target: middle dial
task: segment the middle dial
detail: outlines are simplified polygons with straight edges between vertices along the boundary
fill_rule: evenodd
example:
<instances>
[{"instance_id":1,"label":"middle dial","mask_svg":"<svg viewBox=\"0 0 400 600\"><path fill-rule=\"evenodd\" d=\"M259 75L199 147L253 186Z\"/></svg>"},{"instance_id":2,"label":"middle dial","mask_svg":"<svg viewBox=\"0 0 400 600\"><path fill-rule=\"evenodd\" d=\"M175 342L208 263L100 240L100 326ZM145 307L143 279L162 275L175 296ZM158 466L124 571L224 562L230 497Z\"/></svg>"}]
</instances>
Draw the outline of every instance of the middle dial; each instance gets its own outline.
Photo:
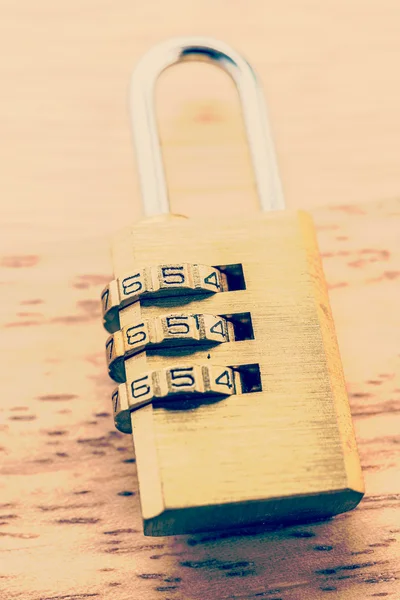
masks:
<instances>
[{"instance_id":1,"label":"middle dial","mask_svg":"<svg viewBox=\"0 0 400 600\"><path fill-rule=\"evenodd\" d=\"M110 336L106 343L106 354L110 378L120 383L126 382L124 359L148 348L185 346L196 344L213 344L234 341L233 325L223 317L209 314L170 314L161 317L150 319L144 319L134 324L124 327Z\"/></svg>"}]
</instances>

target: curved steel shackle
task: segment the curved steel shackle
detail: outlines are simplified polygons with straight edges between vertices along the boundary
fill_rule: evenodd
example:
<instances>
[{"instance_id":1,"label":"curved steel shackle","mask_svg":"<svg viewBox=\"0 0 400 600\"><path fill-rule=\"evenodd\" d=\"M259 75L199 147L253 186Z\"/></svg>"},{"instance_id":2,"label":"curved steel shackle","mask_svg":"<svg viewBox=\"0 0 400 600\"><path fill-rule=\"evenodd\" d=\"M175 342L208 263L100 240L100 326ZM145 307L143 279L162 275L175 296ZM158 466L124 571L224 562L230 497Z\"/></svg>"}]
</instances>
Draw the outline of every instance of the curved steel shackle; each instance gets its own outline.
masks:
<instances>
[{"instance_id":1,"label":"curved steel shackle","mask_svg":"<svg viewBox=\"0 0 400 600\"><path fill-rule=\"evenodd\" d=\"M144 55L135 68L131 80L130 101L132 126L141 191L146 215L165 214L170 212L167 187L160 146L154 106L154 88L159 75L170 66L186 60L195 58L200 61L208 61L219 66L230 75L236 84L241 104L255 176L261 208L265 210L276 210L284 208L284 199L271 134L269 128L264 98L256 76L249 63L230 47L222 42L204 37L181 37L168 40L154 47Z\"/></svg>"}]
</instances>

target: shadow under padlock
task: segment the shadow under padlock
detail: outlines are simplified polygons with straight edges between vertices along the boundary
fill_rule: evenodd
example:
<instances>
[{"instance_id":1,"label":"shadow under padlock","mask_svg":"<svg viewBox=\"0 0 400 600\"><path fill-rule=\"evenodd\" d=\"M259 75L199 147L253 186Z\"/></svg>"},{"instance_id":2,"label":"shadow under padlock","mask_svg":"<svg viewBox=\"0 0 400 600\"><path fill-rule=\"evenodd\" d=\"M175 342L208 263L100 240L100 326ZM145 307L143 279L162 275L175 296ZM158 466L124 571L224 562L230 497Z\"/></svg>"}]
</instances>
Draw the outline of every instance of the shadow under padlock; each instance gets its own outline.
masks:
<instances>
[{"instance_id":1,"label":"shadow under padlock","mask_svg":"<svg viewBox=\"0 0 400 600\"><path fill-rule=\"evenodd\" d=\"M133 127L144 206L147 217L117 235L113 244L115 278L102 293L105 326L111 334L106 345L110 374L119 384L112 398L116 427L127 434L133 432L145 535L165 535L279 523L328 517L354 508L363 496L363 483L335 332L312 219L305 211L284 211L284 202L261 91L250 65L224 43L200 38L173 39L151 50L141 61L133 74L131 99ZM154 83L162 69L192 57L216 63L229 73L238 87L262 212L254 215L188 218L169 214L169 203L152 101Z\"/></svg>"}]
</instances>

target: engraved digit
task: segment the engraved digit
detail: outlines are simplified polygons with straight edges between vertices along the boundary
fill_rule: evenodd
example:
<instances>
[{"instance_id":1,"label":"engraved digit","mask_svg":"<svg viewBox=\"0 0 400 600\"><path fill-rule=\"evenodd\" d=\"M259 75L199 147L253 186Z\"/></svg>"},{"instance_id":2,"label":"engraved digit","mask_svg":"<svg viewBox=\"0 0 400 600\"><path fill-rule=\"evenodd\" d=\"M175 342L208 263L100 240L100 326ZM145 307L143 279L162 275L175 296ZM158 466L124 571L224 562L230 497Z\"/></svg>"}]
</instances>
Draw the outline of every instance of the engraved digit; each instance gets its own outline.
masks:
<instances>
[{"instance_id":1,"label":"engraved digit","mask_svg":"<svg viewBox=\"0 0 400 600\"><path fill-rule=\"evenodd\" d=\"M106 288L103 293L101 297L101 300L103 304L103 312L107 312L106 311L108 307L109 293L110 295L109 288Z\"/></svg>"},{"instance_id":2,"label":"engraved digit","mask_svg":"<svg viewBox=\"0 0 400 600\"><path fill-rule=\"evenodd\" d=\"M172 316L170 317L166 317L165 321L169 332L172 335L182 335L186 334L190 332L190 327L188 323L187 324L188 318L187 316Z\"/></svg>"},{"instance_id":3,"label":"engraved digit","mask_svg":"<svg viewBox=\"0 0 400 600\"><path fill-rule=\"evenodd\" d=\"M231 380L230 374L228 370L226 370L216 378L215 383L221 385L226 385L229 389L233 387L233 384Z\"/></svg>"},{"instance_id":4,"label":"engraved digit","mask_svg":"<svg viewBox=\"0 0 400 600\"><path fill-rule=\"evenodd\" d=\"M209 285L213 285L218 289L220 289L221 286L220 286L218 278L217 273L214 271L204 279L204 283Z\"/></svg>"},{"instance_id":5,"label":"engraved digit","mask_svg":"<svg viewBox=\"0 0 400 600\"><path fill-rule=\"evenodd\" d=\"M113 394L112 397L112 399L114 414L117 410L119 398L119 393L117 389Z\"/></svg>"},{"instance_id":6,"label":"engraved digit","mask_svg":"<svg viewBox=\"0 0 400 600\"><path fill-rule=\"evenodd\" d=\"M128 277L122 280L121 284L123 289L123 293L127 296L138 292L143 289L143 285L141 281L136 279L141 277L141 273L140 272L136 274Z\"/></svg>"},{"instance_id":7,"label":"engraved digit","mask_svg":"<svg viewBox=\"0 0 400 600\"><path fill-rule=\"evenodd\" d=\"M183 266L169 266L167 267L161 267L161 271L163 282L167 285L179 285L185 283L185 276L183 272L184 268Z\"/></svg>"},{"instance_id":8,"label":"engraved digit","mask_svg":"<svg viewBox=\"0 0 400 600\"><path fill-rule=\"evenodd\" d=\"M211 333L218 334L224 337L225 339L226 335L226 332L224 327L224 323L220 320L211 327L210 330Z\"/></svg>"},{"instance_id":9,"label":"engraved digit","mask_svg":"<svg viewBox=\"0 0 400 600\"><path fill-rule=\"evenodd\" d=\"M189 373L193 373L193 367L189 368L184 368L172 369L170 370L171 384L173 387L190 387L194 385L195 381L194 376ZM177 381L181 381L178 384Z\"/></svg>"},{"instance_id":10,"label":"engraved digit","mask_svg":"<svg viewBox=\"0 0 400 600\"><path fill-rule=\"evenodd\" d=\"M147 383L143 383L140 385L136 385L141 383L142 382L147 382L148 378L148 375L145 376L139 379L132 381L131 386L131 390L133 398L139 398L150 393L150 387ZM140 391L140 390L144 390L145 391Z\"/></svg>"},{"instance_id":11,"label":"engraved digit","mask_svg":"<svg viewBox=\"0 0 400 600\"><path fill-rule=\"evenodd\" d=\"M114 344L114 340L113 336L111 336L106 343L106 352L108 352L108 356L109 360L111 360L113 351Z\"/></svg>"},{"instance_id":12,"label":"engraved digit","mask_svg":"<svg viewBox=\"0 0 400 600\"><path fill-rule=\"evenodd\" d=\"M127 341L129 345L135 345L142 342L146 340L147 336L146 332L143 330L138 331L134 333L132 333L134 330L139 328L144 327L144 323L135 326L133 326L126 330Z\"/></svg>"}]
</instances>

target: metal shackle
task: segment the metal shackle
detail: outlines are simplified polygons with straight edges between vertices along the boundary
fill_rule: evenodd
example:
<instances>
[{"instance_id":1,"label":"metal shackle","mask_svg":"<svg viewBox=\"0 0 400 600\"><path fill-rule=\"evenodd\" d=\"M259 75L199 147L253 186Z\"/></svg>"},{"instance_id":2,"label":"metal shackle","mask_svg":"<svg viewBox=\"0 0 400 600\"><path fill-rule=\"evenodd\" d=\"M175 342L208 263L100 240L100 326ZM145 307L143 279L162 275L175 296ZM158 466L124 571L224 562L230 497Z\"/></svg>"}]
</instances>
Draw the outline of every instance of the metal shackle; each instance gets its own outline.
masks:
<instances>
[{"instance_id":1,"label":"metal shackle","mask_svg":"<svg viewBox=\"0 0 400 600\"><path fill-rule=\"evenodd\" d=\"M276 159L274 147L268 121L264 97L256 75L249 63L228 45L222 42L204 37L181 37L168 40L154 47L144 55L135 68L131 79L130 100L131 117L134 143L144 210L146 215L165 214L170 212L167 187L157 127L154 103L154 89L158 78L162 72L172 65L189 60L207 61L217 65L230 75L237 87L249 145L261 209L266 211L283 209L285 204Z\"/></svg>"}]
</instances>

